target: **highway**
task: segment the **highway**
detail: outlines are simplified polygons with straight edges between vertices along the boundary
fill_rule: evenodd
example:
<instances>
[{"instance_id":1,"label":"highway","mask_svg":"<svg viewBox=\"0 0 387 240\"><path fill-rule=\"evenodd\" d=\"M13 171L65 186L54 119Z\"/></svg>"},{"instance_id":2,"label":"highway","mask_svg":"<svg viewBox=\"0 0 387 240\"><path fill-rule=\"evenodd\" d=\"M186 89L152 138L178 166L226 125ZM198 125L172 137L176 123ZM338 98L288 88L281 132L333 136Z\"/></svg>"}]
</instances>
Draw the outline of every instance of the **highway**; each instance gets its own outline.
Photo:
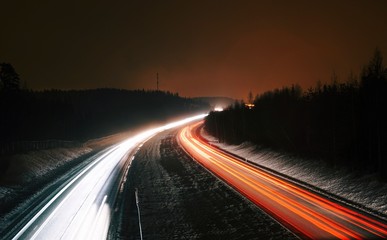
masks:
<instances>
[{"instance_id":1,"label":"highway","mask_svg":"<svg viewBox=\"0 0 387 240\"><path fill-rule=\"evenodd\" d=\"M118 203L123 202L118 206L119 212L112 218L118 223L111 226L117 226L117 230L109 229L110 239L120 239L137 240L141 238L138 220L138 202L141 213L141 220L143 239L253 239L292 240L298 238L248 200L233 190L191 158L180 146L176 137L180 128L162 132L148 140L137 152L129 170L124 190L123 199L117 199Z\"/></svg>"},{"instance_id":2,"label":"highway","mask_svg":"<svg viewBox=\"0 0 387 240\"><path fill-rule=\"evenodd\" d=\"M7 232L5 236L1 236L2 239L106 239L108 236L108 232L113 212L113 208L117 195L121 191L120 187L129 168L134 155L141 145L155 135L161 132L202 118L206 115L199 115L194 117L189 118L146 131L111 147L103 151L96 155L91 163L75 173L57 189L47 196L45 200L38 204L36 208L21 221L24 224L15 224L15 228Z\"/></svg>"},{"instance_id":3,"label":"highway","mask_svg":"<svg viewBox=\"0 0 387 240\"><path fill-rule=\"evenodd\" d=\"M352 208L325 198L304 188L266 171L224 152L213 146L200 136L200 129L204 123L200 122L185 127L179 132L178 137L181 146L198 162L203 166L254 203L286 227L302 238L309 239L374 239L387 238L387 226L384 222Z\"/></svg>"}]
</instances>

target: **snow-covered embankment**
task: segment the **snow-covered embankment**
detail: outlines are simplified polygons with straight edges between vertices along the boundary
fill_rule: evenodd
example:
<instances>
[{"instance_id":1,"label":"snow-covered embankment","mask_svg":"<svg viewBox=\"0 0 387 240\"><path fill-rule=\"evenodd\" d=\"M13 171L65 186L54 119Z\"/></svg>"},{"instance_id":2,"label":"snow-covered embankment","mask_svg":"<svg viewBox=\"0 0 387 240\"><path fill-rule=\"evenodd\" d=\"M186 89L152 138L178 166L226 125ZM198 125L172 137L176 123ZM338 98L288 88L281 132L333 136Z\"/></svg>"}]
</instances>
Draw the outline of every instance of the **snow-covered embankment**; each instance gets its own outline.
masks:
<instances>
[{"instance_id":1,"label":"snow-covered embankment","mask_svg":"<svg viewBox=\"0 0 387 240\"><path fill-rule=\"evenodd\" d=\"M372 211L387 216L387 183L378 180L376 176L372 175L366 175L360 176L345 169L341 168L333 168L329 166L323 161L303 159L267 149L259 149L255 146L249 143L243 143L239 145L230 145L223 143L219 143L217 139L202 130L201 135L220 148L244 158L250 161L278 172L327 192L360 205Z\"/></svg>"}]
</instances>

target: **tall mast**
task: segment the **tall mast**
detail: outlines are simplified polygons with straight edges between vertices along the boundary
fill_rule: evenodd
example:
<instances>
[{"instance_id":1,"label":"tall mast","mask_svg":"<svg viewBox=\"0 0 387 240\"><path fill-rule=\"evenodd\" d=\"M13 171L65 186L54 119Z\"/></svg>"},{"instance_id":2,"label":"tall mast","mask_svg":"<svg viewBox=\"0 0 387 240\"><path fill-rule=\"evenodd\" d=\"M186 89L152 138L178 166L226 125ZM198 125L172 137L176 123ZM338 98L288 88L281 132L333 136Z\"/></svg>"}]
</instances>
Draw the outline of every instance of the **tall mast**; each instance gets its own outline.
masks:
<instances>
[{"instance_id":1,"label":"tall mast","mask_svg":"<svg viewBox=\"0 0 387 240\"><path fill-rule=\"evenodd\" d=\"M157 91L159 91L159 75L157 71Z\"/></svg>"}]
</instances>

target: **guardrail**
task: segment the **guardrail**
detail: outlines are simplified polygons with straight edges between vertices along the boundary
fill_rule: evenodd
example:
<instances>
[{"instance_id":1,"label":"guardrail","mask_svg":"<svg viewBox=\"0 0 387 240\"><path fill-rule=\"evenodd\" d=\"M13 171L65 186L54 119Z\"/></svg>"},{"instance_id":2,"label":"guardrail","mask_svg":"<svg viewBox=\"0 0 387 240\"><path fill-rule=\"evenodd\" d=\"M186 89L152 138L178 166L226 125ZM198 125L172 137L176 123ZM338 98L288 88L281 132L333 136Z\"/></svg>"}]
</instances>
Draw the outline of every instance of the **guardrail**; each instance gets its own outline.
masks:
<instances>
[{"instance_id":1,"label":"guardrail","mask_svg":"<svg viewBox=\"0 0 387 240\"><path fill-rule=\"evenodd\" d=\"M135 192L135 196L137 209L138 215L139 230L140 234L140 239L143 240L142 230L141 221L141 217L139 203L138 194L138 190L136 187Z\"/></svg>"}]
</instances>

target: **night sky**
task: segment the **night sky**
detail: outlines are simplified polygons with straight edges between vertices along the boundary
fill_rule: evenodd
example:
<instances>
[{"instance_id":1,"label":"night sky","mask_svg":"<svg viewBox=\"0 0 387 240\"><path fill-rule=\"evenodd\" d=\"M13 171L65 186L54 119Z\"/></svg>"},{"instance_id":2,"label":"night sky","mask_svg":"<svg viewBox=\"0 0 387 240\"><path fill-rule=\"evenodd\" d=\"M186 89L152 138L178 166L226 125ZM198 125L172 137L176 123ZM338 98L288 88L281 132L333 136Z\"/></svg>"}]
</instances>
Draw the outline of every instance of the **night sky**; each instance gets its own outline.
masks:
<instances>
[{"instance_id":1,"label":"night sky","mask_svg":"<svg viewBox=\"0 0 387 240\"><path fill-rule=\"evenodd\" d=\"M109 1L87 0L47 0L23 1L1 1L0 8L1 31L0 40L0 62L10 62L30 89L83 89L107 87L130 89L156 89L156 72L160 75L160 88L188 97L205 96L226 96L246 99L250 90L255 94L294 83L298 83L305 88L312 86L319 80L329 83L333 70L338 74L339 80L345 81L350 71L358 73L362 66L368 62L377 46L387 57L387 1L382 0L296 1L243 1L217 0L195 1L181 0L169 1L125 0Z\"/></svg>"}]
</instances>

